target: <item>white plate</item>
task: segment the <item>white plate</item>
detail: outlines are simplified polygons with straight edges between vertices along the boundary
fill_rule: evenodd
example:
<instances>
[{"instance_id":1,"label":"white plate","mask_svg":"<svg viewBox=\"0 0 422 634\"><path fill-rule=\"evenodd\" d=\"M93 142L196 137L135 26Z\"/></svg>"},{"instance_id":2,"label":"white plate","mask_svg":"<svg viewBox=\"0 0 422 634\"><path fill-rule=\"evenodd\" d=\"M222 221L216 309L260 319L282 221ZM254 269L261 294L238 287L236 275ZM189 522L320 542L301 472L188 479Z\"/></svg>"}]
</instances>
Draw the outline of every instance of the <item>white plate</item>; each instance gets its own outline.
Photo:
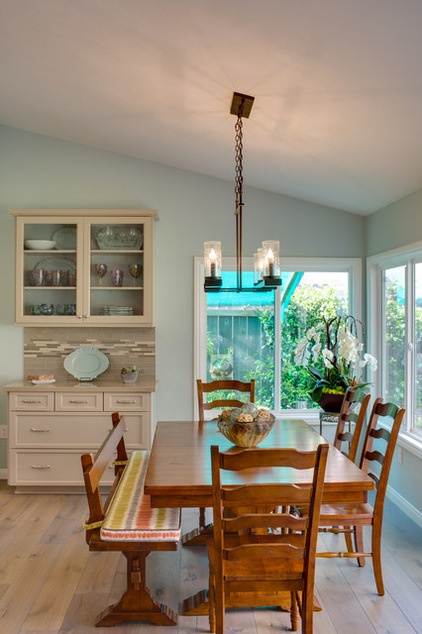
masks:
<instances>
[{"instance_id":1,"label":"white plate","mask_svg":"<svg viewBox=\"0 0 422 634\"><path fill-rule=\"evenodd\" d=\"M38 385L55 383L56 381L56 379L33 379L32 382L34 385Z\"/></svg>"},{"instance_id":2,"label":"white plate","mask_svg":"<svg viewBox=\"0 0 422 634\"><path fill-rule=\"evenodd\" d=\"M54 232L52 238L56 243L56 249L75 249L76 247L77 235L75 227L63 227Z\"/></svg>"},{"instance_id":3,"label":"white plate","mask_svg":"<svg viewBox=\"0 0 422 634\"><path fill-rule=\"evenodd\" d=\"M96 378L108 368L109 364L109 360L107 356L95 347L89 346L82 346L67 356L64 360L64 366L65 370L77 379L81 381L90 381Z\"/></svg>"},{"instance_id":4,"label":"white plate","mask_svg":"<svg viewBox=\"0 0 422 634\"><path fill-rule=\"evenodd\" d=\"M74 261L69 258L57 256L58 257L47 257L39 261L34 267L34 269L57 270L68 270L74 272L76 271L76 265Z\"/></svg>"}]
</instances>

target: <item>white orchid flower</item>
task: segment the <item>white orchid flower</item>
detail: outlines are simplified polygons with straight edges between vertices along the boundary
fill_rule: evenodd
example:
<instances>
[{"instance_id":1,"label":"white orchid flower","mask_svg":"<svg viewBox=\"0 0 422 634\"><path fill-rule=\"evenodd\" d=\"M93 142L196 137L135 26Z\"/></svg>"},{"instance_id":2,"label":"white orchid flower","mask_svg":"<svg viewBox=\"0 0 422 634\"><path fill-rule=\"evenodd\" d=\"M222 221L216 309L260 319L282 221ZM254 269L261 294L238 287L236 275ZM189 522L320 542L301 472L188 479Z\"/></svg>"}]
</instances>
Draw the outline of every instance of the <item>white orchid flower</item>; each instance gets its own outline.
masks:
<instances>
[{"instance_id":1,"label":"white orchid flower","mask_svg":"<svg viewBox=\"0 0 422 634\"><path fill-rule=\"evenodd\" d=\"M362 367L367 364L372 372L373 372L377 371L378 363L377 359L372 355L368 353L365 353L363 359L362 363Z\"/></svg>"},{"instance_id":2,"label":"white orchid flower","mask_svg":"<svg viewBox=\"0 0 422 634\"><path fill-rule=\"evenodd\" d=\"M310 354L308 348L308 341L306 336L299 340L296 347L295 352L294 360L297 365L307 365Z\"/></svg>"},{"instance_id":3,"label":"white orchid flower","mask_svg":"<svg viewBox=\"0 0 422 634\"><path fill-rule=\"evenodd\" d=\"M324 362L324 364L326 368L330 368L334 367L332 363L333 358L334 360L334 355L332 351L326 348L325 347L322 351L322 355Z\"/></svg>"},{"instance_id":4,"label":"white orchid flower","mask_svg":"<svg viewBox=\"0 0 422 634\"><path fill-rule=\"evenodd\" d=\"M307 331L306 336L309 341L310 341L315 338L315 337L317 333L315 327L312 327Z\"/></svg>"},{"instance_id":5,"label":"white orchid flower","mask_svg":"<svg viewBox=\"0 0 422 634\"><path fill-rule=\"evenodd\" d=\"M321 351L321 345L318 341L312 348L313 360L314 364L316 362Z\"/></svg>"}]
</instances>

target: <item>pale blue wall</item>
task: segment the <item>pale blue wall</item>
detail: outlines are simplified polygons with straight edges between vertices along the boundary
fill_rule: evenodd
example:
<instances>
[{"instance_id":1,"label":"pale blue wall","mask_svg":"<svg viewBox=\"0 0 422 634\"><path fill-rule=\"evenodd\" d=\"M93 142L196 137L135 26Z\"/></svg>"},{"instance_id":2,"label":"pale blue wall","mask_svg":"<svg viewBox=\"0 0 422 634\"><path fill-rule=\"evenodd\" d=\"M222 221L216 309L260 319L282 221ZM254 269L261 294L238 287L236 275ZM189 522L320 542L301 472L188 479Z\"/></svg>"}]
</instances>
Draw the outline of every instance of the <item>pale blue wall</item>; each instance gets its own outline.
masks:
<instances>
[{"instance_id":1,"label":"pale blue wall","mask_svg":"<svg viewBox=\"0 0 422 634\"><path fill-rule=\"evenodd\" d=\"M412 244L422 240L422 189L374 213L367 218L367 255L371 256L397 248Z\"/></svg>"},{"instance_id":2,"label":"pale blue wall","mask_svg":"<svg viewBox=\"0 0 422 634\"><path fill-rule=\"evenodd\" d=\"M0 342L1 348L0 385L23 377L23 329L14 325L14 222L7 212L11 208L39 207L54 208L153 208L158 210L160 219L155 228L155 321L157 329L157 375L160 383L156 401L156 419L185 419L193 416L193 256L202 255L204 239L222 239L225 255L234 255L233 183L219 180L112 153L0 126L0 245L1 263ZM287 256L330 256L362 257L373 254L422 239L422 191L365 219L352 214L246 187L244 219L244 253L250 255L261 240L270 236L280 238L282 252ZM417 509L422 509L422 484L417 484L421 474L420 461L404 452L403 465L394 464L392 483ZM6 422L6 396L0 396L0 423ZM6 466L5 441L0 441L0 469Z\"/></svg>"},{"instance_id":3,"label":"pale blue wall","mask_svg":"<svg viewBox=\"0 0 422 634\"><path fill-rule=\"evenodd\" d=\"M14 222L7 212L11 208L152 208L158 210L160 219L155 228L155 321L157 329L157 373L159 385L156 402L156 419L178 419L191 418L193 414L193 257L202 255L204 239L222 239L225 255L234 255L234 196L232 183L43 136L0 126L0 240L1 266L0 341L2 353L0 368L0 385L23 377L23 331L13 323L14 285ZM287 255L363 257L365 220L359 216L246 187L244 219L244 254L251 254L261 240L270 237L280 239L282 252ZM6 421L6 399L3 393L0 405L0 423ZM4 445L0 468L5 467Z\"/></svg>"}]
</instances>

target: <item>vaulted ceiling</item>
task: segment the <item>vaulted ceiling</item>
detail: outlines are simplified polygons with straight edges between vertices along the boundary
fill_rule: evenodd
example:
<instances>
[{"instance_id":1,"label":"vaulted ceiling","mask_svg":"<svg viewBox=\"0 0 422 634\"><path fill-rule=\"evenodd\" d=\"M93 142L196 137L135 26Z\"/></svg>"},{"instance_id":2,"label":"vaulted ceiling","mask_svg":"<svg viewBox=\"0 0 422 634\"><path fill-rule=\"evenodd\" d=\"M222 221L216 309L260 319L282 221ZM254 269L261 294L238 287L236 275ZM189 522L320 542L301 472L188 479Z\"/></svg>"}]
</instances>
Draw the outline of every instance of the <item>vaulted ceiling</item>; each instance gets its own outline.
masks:
<instances>
[{"instance_id":1,"label":"vaulted ceiling","mask_svg":"<svg viewBox=\"0 0 422 634\"><path fill-rule=\"evenodd\" d=\"M244 184L365 215L369 214L422 187L422 1L413 0L0 0L0 124L39 133L232 181L234 177L234 117L228 113L234 90L256 97L250 118L244 121Z\"/></svg>"}]
</instances>

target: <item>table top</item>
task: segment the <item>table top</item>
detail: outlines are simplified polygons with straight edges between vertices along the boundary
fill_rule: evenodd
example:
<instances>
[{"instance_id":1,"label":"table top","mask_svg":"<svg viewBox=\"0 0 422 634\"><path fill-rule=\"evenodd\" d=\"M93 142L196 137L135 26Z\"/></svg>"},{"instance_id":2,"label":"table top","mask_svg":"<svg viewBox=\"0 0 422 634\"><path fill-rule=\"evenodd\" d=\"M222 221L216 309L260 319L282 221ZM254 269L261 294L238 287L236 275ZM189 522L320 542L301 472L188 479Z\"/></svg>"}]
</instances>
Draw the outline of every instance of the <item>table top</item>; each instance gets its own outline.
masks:
<instances>
[{"instance_id":1,"label":"table top","mask_svg":"<svg viewBox=\"0 0 422 634\"><path fill-rule=\"evenodd\" d=\"M199 423L195 421L158 421L145 482L145 493L151 495L151 505L157 507L208 507L212 506L211 487L211 470L210 449L211 445L219 445L222 451L239 450L219 432L216 422ZM323 498L324 502L366 501L367 491L374 489L374 481L336 449L330 445L327 462ZM296 448L303 451L316 449L319 444L326 441L303 420L277 420L271 432L259 447L277 447ZM312 475L309 470L301 472L293 469L283 469L277 475L281 481L310 482ZM233 474L228 483L236 483L248 481L259 482L260 474L256 468L240 474Z\"/></svg>"}]
</instances>

